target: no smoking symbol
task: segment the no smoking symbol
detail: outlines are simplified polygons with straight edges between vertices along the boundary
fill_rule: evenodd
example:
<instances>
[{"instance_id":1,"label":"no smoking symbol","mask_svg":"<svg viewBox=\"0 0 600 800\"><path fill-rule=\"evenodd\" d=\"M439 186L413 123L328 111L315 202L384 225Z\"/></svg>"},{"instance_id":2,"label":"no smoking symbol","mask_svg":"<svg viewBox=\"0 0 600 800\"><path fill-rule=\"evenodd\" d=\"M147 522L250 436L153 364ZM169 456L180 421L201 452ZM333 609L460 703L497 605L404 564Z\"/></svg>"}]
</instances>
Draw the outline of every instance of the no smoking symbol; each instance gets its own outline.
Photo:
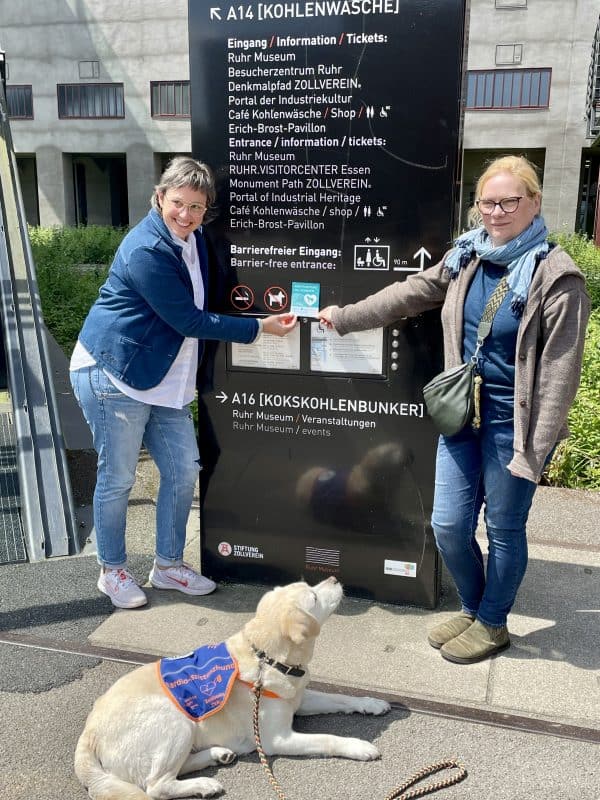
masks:
<instances>
[{"instance_id":1,"label":"no smoking symbol","mask_svg":"<svg viewBox=\"0 0 600 800\"><path fill-rule=\"evenodd\" d=\"M252 307L254 300L254 294L250 287L243 285L236 285L232 291L230 297L232 305L239 310L247 310Z\"/></svg>"}]
</instances>

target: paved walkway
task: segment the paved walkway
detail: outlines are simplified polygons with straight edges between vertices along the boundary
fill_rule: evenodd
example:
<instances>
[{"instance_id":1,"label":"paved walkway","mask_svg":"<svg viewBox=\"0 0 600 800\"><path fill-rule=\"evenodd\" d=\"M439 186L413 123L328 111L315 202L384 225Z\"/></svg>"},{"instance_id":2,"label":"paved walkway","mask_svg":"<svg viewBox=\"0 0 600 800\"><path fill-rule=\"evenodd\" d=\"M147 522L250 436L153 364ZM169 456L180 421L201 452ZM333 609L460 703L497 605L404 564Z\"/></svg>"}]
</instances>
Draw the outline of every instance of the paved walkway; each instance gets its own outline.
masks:
<instances>
[{"instance_id":1,"label":"paved walkway","mask_svg":"<svg viewBox=\"0 0 600 800\"><path fill-rule=\"evenodd\" d=\"M456 593L444 572L441 608L435 612L346 598L319 636L311 669L314 684L385 696L393 702L393 710L383 718L337 717L299 718L298 729L358 736L374 741L383 753L381 761L365 764L332 759L273 759L273 768L290 800L305 798L356 800L380 799L422 766L454 755L467 764L468 780L435 796L443 800L550 800L598 800L600 781L600 493L540 488L535 498L529 526L530 562L510 623L512 648L492 660L469 666L451 665L426 643L426 629L458 609ZM213 595L196 598L148 589L149 606L134 611L116 610L96 591L97 567L90 542L79 557L0 567L0 780L2 800L83 800L86 795L72 773L73 749L92 703L116 678L135 664L165 654L181 654L203 643L220 641L239 629L250 616L266 587L222 583ZM152 563L156 474L151 461L142 457L129 508L128 543L133 571L143 580ZM255 754L228 768L206 772L224 783L228 798L264 800L275 797ZM199 566L199 515L196 507L190 515L186 558ZM85 489L80 496L78 513L83 521L89 516Z\"/></svg>"},{"instance_id":2,"label":"paved walkway","mask_svg":"<svg viewBox=\"0 0 600 800\"><path fill-rule=\"evenodd\" d=\"M572 800L597 800L600 777L599 593L600 551L597 540L600 495L540 488L531 517L530 565L511 620L512 647L496 659L467 667L447 663L426 642L426 628L458 607L455 592L444 574L442 607L436 612L345 598L338 612L323 627L311 669L314 683L389 697L394 710L384 718L331 717L301 718L298 728L358 736L374 741L382 751L382 761L366 764L326 759L274 759L273 767L289 798L380 799L423 765L453 756L463 760L469 771L468 780L437 795L441 799L545 800L556 797ZM97 566L89 550L74 558L0 568L0 747L4 763L0 771L3 800L83 800L86 796L71 772L74 746L93 700L135 663L163 654L181 654L204 642L219 641L240 628L250 616L265 587L222 584L212 596L196 598L148 589L149 606L136 610L115 610L96 590ZM143 458L130 503L129 538L132 568L141 579L151 567L156 478L152 464ZM266 800L274 796L255 754L217 772L230 798ZM199 563L198 513L190 516L187 559ZM103 652L117 662L101 659Z\"/></svg>"}]
</instances>

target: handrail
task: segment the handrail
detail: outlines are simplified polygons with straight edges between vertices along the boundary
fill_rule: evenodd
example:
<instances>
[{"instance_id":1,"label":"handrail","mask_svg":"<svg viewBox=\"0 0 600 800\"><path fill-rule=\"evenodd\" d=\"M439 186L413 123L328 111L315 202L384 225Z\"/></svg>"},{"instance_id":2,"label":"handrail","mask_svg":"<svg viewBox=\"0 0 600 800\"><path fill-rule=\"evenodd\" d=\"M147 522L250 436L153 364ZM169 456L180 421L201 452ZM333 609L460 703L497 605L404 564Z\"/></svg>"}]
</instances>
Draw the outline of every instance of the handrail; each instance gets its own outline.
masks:
<instances>
[{"instance_id":1,"label":"handrail","mask_svg":"<svg viewBox=\"0 0 600 800\"><path fill-rule=\"evenodd\" d=\"M54 388L39 294L27 229L8 117L7 105L3 87L0 81L0 288L3 331L16 437L22 520L29 559L34 562L50 556L70 555L80 550L65 449Z\"/></svg>"}]
</instances>

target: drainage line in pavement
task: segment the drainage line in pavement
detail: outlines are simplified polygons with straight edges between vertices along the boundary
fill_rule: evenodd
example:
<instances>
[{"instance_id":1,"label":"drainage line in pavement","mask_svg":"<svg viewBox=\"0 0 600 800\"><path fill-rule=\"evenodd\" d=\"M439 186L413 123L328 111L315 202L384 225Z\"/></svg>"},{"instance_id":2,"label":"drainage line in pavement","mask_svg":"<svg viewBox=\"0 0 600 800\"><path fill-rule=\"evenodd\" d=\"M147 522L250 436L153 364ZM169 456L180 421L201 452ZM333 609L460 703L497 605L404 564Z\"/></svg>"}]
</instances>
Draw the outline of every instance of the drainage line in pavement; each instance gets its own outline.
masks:
<instances>
[{"instance_id":1,"label":"drainage line in pavement","mask_svg":"<svg viewBox=\"0 0 600 800\"><path fill-rule=\"evenodd\" d=\"M516 730L526 733L540 734L586 742L600 743L600 730L529 717L415 697L369 690L369 694L388 701L395 709L475 723ZM159 655L97 646L89 644L7 632L0 632L0 644L5 644L122 663L138 666L158 660ZM344 693L356 696L364 694L365 688L338 686L327 683L311 681L311 688L330 693Z\"/></svg>"}]
</instances>

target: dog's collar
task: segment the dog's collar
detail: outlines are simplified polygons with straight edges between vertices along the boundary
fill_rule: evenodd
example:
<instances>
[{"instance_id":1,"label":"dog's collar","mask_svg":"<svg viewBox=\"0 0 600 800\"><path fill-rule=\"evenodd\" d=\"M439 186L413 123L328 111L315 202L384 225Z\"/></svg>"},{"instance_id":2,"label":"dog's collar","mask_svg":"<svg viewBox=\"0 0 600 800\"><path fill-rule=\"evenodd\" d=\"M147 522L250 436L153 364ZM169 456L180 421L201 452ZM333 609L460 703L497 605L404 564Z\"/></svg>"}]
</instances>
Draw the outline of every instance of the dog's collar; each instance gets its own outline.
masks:
<instances>
[{"instance_id":1,"label":"dog's collar","mask_svg":"<svg viewBox=\"0 0 600 800\"><path fill-rule=\"evenodd\" d=\"M289 665L275 660L269 657L264 651L260 650L251 643L252 650L262 663L263 662L273 667L283 674L295 677L301 677L305 675L306 670L302 669L300 665Z\"/></svg>"}]
</instances>

